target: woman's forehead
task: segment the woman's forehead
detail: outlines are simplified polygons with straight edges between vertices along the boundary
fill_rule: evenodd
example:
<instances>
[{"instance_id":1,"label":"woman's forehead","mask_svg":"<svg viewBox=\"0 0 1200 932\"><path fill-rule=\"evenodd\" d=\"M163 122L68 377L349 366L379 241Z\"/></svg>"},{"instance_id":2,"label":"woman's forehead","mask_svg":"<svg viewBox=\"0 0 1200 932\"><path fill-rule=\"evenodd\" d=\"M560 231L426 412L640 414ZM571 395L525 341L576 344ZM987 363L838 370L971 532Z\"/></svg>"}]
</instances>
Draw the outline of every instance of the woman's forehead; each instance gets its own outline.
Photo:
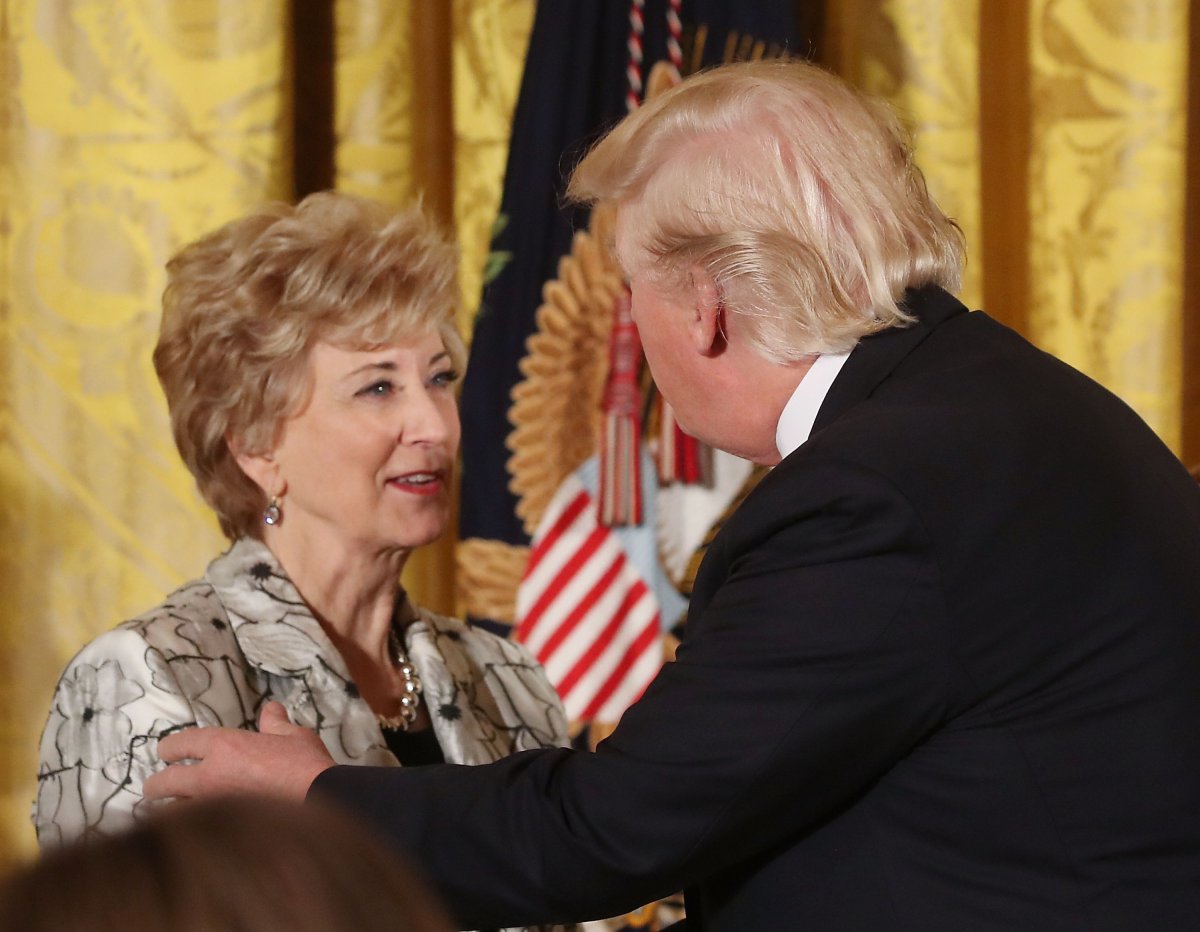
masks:
<instances>
[{"instance_id":1,"label":"woman's forehead","mask_svg":"<svg viewBox=\"0 0 1200 932\"><path fill-rule=\"evenodd\" d=\"M410 322L393 321L389 327L381 320L378 325L365 329L356 329L349 327L338 327L318 335L311 345L314 350L318 346L327 346L350 352L373 352L396 347L419 348L443 344L444 340L439 325L431 323L414 324Z\"/></svg>"}]
</instances>

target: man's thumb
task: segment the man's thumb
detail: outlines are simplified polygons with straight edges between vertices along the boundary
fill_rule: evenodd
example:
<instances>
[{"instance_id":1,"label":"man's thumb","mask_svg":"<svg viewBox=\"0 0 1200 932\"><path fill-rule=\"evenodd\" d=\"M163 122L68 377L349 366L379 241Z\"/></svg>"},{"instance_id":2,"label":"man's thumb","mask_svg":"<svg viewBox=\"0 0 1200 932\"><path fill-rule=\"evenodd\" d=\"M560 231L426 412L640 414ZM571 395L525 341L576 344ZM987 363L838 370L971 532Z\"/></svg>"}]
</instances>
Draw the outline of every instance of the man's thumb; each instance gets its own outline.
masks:
<instances>
[{"instance_id":1,"label":"man's thumb","mask_svg":"<svg viewBox=\"0 0 1200 932\"><path fill-rule=\"evenodd\" d=\"M290 722L286 709L280 702L270 701L264 704L260 712L259 723L259 731L265 734L284 735L292 733L296 727Z\"/></svg>"}]
</instances>

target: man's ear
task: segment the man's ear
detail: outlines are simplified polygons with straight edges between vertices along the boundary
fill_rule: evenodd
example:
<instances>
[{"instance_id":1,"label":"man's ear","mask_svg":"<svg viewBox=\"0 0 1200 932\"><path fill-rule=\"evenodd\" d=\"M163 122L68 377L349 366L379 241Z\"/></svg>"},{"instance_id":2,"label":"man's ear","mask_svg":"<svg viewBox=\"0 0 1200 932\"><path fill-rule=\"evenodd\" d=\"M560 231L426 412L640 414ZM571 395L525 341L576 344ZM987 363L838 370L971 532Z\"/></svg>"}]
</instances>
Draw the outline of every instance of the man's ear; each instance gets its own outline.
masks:
<instances>
[{"instance_id":1,"label":"man's ear","mask_svg":"<svg viewBox=\"0 0 1200 932\"><path fill-rule=\"evenodd\" d=\"M226 442L240 469L269 497L282 495L286 484L281 475L279 465L272 451L257 453L248 453L239 439L227 435Z\"/></svg>"},{"instance_id":2,"label":"man's ear","mask_svg":"<svg viewBox=\"0 0 1200 932\"><path fill-rule=\"evenodd\" d=\"M720 288L711 275L699 265L693 265L689 271L692 285L692 314L688 325L694 348L705 356L716 355L725 347L724 304Z\"/></svg>"}]
</instances>

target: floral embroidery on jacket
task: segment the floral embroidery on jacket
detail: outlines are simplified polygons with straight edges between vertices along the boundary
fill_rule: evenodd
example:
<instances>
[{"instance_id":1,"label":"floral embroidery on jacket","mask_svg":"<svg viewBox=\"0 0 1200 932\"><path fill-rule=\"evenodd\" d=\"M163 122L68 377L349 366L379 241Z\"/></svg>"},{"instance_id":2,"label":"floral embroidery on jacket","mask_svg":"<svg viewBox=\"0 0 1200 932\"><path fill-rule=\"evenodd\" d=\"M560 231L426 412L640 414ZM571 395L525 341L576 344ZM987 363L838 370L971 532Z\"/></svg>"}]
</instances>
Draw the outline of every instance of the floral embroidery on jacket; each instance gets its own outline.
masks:
<instances>
[{"instance_id":1,"label":"floral embroidery on jacket","mask_svg":"<svg viewBox=\"0 0 1200 932\"><path fill-rule=\"evenodd\" d=\"M263 701L282 701L294 722L315 729L338 763L398 766L367 703L359 695L340 656L270 551L262 543L244 538L210 564L204 578L184 585L154 609L97 637L70 662L59 680L42 738L38 794L32 815L41 845L53 845L93 833L107 833L129 824L147 804L140 791L147 776L162 767L155 750L160 736L194 725L219 725L253 730ZM567 744L563 707L536 660L520 645L404 602L406 648L424 683L436 737L448 763L486 763L519 750Z\"/></svg>"}]
</instances>

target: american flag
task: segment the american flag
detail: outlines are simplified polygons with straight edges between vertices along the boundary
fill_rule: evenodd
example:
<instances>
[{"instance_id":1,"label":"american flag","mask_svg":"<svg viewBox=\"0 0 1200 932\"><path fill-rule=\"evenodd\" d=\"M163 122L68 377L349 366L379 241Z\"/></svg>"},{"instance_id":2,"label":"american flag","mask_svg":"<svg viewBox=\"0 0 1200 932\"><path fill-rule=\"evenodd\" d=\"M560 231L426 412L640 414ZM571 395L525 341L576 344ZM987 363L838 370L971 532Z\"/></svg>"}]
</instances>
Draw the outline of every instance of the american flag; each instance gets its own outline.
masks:
<instances>
[{"instance_id":1,"label":"american flag","mask_svg":"<svg viewBox=\"0 0 1200 932\"><path fill-rule=\"evenodd\" d=\"M663 663L659 601L626 553L614 529L599 524L596 502L577 473L564 480L545 512L533 539L530 559L517 594L517 636L539 660L562 698L570 719L617 722L626 708L638 699Z\"/></svg>"}]
</instances>

